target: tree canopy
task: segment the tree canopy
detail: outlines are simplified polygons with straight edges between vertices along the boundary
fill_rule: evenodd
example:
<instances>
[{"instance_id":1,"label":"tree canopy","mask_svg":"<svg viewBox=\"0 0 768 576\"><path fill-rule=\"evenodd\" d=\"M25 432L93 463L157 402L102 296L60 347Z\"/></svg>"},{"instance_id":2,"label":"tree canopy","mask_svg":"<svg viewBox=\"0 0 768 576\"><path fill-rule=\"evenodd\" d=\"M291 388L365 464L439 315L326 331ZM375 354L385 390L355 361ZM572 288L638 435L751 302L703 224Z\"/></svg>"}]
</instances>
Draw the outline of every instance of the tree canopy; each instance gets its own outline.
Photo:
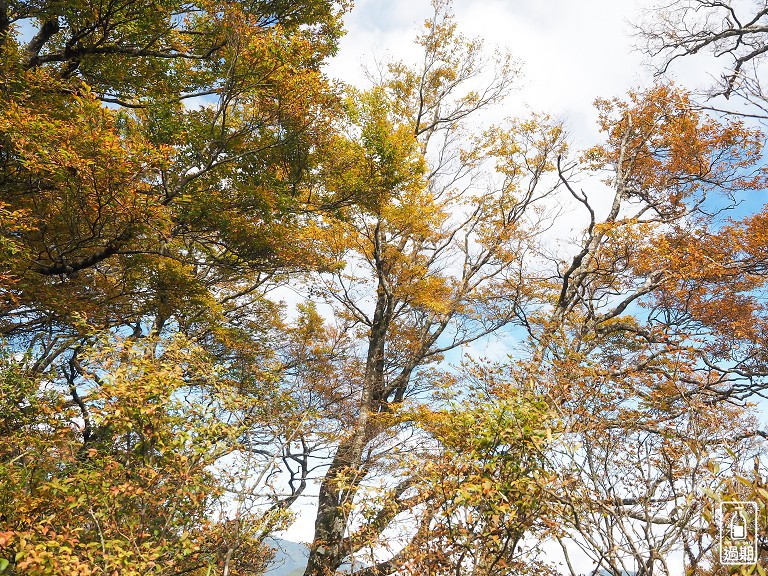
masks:
<instances>
[{"instance_id":1,"label":"tree canopy","mask_svg":"<svg viewBox=\"0 0 768 576\"><path fill-rule=\"evenodd\" d=\"M738 569L764 574L768 505L763 438L754 404L768 389L767 224L765 208L744 216L735 210L742 198L766 187L759 79L745 70L762 55L764 5L757 3L750 18L720 2L672 2L642 32L662 71L680 57L708 48L735 61L716 94L748 98L759 112L736 115L667 79L595 102L601 141L579 151L561 122L543 112L515 111L507 97L522 84L515 59L462 34L448 1L434 0L433 14L417 31L411 59L380 61L364 87L329 80L322 67L338 48L347 2L275 0L247 2L0 2L0 575L261 575L274 555L272 537L312 511L314 529L304 576L574 574L576 548L606 574L676 574L675 557L684 556L686 574L727 574L716 525L718 504L746 500L758 502L757 562ZM473 346L491 339L505 343L508 355L479 358ZM560 243L567 225L576 235Z\"/></svg>"}]
</instances>

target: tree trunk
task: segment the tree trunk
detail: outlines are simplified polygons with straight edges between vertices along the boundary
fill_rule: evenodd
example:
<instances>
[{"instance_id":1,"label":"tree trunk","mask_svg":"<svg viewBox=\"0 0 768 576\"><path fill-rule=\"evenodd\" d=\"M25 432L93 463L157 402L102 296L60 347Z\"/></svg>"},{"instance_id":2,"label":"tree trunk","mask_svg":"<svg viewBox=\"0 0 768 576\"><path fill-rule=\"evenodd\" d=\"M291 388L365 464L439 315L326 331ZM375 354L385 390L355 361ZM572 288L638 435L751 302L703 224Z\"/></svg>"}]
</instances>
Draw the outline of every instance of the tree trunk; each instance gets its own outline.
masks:
<instances>
[{"instance_id":1,"label":"tree trunk","mask_svg":"<svg viewBox=\"0 0 768 576\"><path fill-rule=\"evenodd\" d=\"M341 549L347 526L347 505L351 506L360 483L366 474L366 464L363 458L365 447L378 433L375 423L371 421L370 415L378 412L381 403L387 401L384 397L384 360L386 336L392 320L394 299L385 276L385 262L381 259L380 246L381 234L378 225L376 231L376 256L379 281L374 316L369 335L366 363L357 422L351 434L341 442L320 487L314 539L310 549L308 564L303 576L329 576L334 574L350 551Z\"/></svg>"}]
</instances>

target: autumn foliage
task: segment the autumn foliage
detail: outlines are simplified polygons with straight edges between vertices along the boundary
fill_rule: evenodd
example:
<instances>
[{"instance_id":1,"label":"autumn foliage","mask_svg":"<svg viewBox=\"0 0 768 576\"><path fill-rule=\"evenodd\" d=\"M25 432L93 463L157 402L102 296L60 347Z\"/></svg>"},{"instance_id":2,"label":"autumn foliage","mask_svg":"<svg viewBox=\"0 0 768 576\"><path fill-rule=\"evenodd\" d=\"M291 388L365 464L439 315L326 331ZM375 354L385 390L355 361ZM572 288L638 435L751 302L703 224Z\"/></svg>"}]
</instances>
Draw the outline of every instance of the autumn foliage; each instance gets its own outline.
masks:
<instances>
[{"instance_id":1,"label":"autumn foliage","mask_svg":"<svg viewBox=\"0 0 768 576\"><path fill-rule=\"evenodd\" d=\"M560 122L542 113L513 114L504 99L520 81L514 59L461 34L447 2L439 0L416 37L414 61L382 61L367 87L333 84L321 71L340 39L345 2L309 1L99 3L83 2L0 3L0 575L253 575L265 573L274 554L272 536L297 521L314 525L305 576L468 575L577 573L570 556L576 548L606 573L675 574L674 558L684 557L687 574L725 574L716 550L715 511L720 500L754 499L766 518L764 447L753 402L764 393L768 365L768 311L765 304L768 233L767 211L740 212L738 203L764 189L763 133L755 122L706 110L695 94L666 81L595 103L601 142L576 151ZM488 345L504 347L495 359L482 357ZM761 558L768 556L764 529L757 537Z\"/></svg>"}]
</instances>

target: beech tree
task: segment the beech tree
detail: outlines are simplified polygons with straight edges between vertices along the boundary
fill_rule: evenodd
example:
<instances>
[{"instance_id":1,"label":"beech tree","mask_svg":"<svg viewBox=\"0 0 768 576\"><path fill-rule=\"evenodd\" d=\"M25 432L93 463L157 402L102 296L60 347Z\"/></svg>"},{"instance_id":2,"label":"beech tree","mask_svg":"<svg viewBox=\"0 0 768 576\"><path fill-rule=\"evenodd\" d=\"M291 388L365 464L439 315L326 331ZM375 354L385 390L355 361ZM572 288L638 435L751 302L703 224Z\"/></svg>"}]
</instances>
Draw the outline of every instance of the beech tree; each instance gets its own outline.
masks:
<instances>
[{"instance_id":1,"label":"beech tree","mask_svg":"<svg viewBox=\"0 0 768 576\"><path fill-rule=\"evenodd\" d=\"M468 119L474 112L500 101L514 83L514 69L506 58L494 65L481 59L481 43L460 37L444 3L436 3L436 12L417 41L424 58L417 68L395 62L369 92L352 91L348 99L349 127L325 182L332 196L340 186L363 191L367 201L344 210L340 219L324 219L315 232L319 242L337 263L311 283L312 293L333 307L341 332L354 334L339 376L324 380L338 399L331 406L339 440L331 443L332 456L320 483L315 531L306 575L328 575L365 549L378 547L395 517L408 511L417 514L418 536L396 554L362 570L359 574L390 574L400 569L422 553L442 509L426 491L418 497L411 494L416 478L404 474L360 525L355 525L356 511L365 506L366 481L391 466L400 435L416 434L420 418L407 415L436 389L425 369L446 354L520 320L518 312L537 290L523 279L523 260L537 231L534 207L555 190L554 159L564 146L560 127L544 118L513 122L464 139ZM481 181L485 169L494 176Z\"/></svg>"},{"instance_id":2,"label":"beech tree","mask_svg":"<svg viewBox=\"0 0 768 576\"><path fill-rule=\"evenodd\" d=\"M737 96L746 100L752 106L739 111L731 106L729 113L743 112L748 116L764 116L766 112L764 92L759 71L768 47L767 39L768 7L762 0L752 0L741 3L724 2L711 0L687 0L666 3L647 21L640 26L639 32L645 42L644 48L654 59L661 74L665 73L676 60L698 54L708 54L716 58L721 69L714 74L719 76L714 86L710 87L710 95Z\"/></svg>"},{"instance_id":3,"label":"beech tree","mask_svg":"<svg viewBox=\"0 0 768 576\"><path fill-rule=\"evenodd\" d=\"M678 277L676 288L665 297L665 308L699 326L706 325L715 336L705 347L709 353L702 361L720 401L731 402L735 398L742 403L764 395L766 370L763 352L764 304L761 297L765 241L762 225L765 215L764 208L755 213L726 223L720 227L712 226L692 238L678 236L675 246L687 257ZM645 23L642 33L647 41L646 47L664 73L675 60L701 53L712 55L721 81L709 89L710 95L739 99L742 106L735 106L722 100L705 100L698 105L729 117L753 118L763 124L766 110L762 71L766 49L766 6L764 2L729 3L696 1L688 3L672 3L661 17ZM759 503L761 517L765 514L765 495L760 492L764 463L764 456L752 466L746 465L740 479L724 483L713 495L717 499L752 499ZM745 435L765 439L765 432L752 422ZM714 554L712 573L723 573L727 569L720 565L718 556ZM765 556L764 534L758 534L760 558ZM716 507L716 499L708 512ZM765 569L758 563L758 570Z\"/></svg>"},{"instance_id":4,"label":"beech tree","mask_svg":"<svg viewBox=\"0 0 768 576\"><path fill-rule=\"evenodd\" d=\"M73 311L103 327L123 325L144 333L162 331L168 321L179 322L187 329L203 330L238 307L248 306L258 316L257 298L247 305L243 300L277 271L312 263L311 251L281 250L288 235L300 235L296 214L335 200L314 197L310 207L306 176L334 108L334 97L318 68L335 47L342 7L332 2L260 2L247 4L166 3L150 10L135 1L105 6L98 3L34 4L11 2L1 6L3 80L1 90L3 248L9 257L3 264L3 334L39 334L55 326L70 326ZM35 35L27 39L15 22L36 22ZM43 347L61 345L48 337Z\"/></svg>"},{"instance_id":5,"label":"beech tree","mask_svg":"<svg viewBox=\"0 0 768 576\"><path fill-rule=\"evenodd\" d=\"M258 511L244 489L242 468L221 469L223 457L235 462L249 430L260 428L279 436L294 426L292 406L274 387L274 343L280 330L279 307L264 296L290 271L323 265L302 231L305 215L351 200L320 195L310 177L316 151L323 146L339 99L319 70L324 59L334 51L345 6L338 2L264 2L253 3L1 2L0 7L0 319L3 370L0 538L0 572L40 574L261 573L270 554L261 541L286 517L271 491ZM280 417L257 426L257 406L281 407Z\"/></svg>"},{"instance_id":6,"label":"beech tree","mask_svg":"<svg viewBox=\"0 0 768 576\"><path fill-rule=\"evenodd\" d=\"M588 192L574 188L566 171L561 169L562 182L589 216L580 251L558 270L559 294L535 331L534 379L549 383L545 392L558 404L566 430L557 459L565 475L555 498L561 506L563 534L570 534L598 565L616 574L626 571L671 574L675 569L669 563L673 551L684 551L689 568L696 570L710 550L711 541L700 537L711 528L701 513L722 477L711 466L719 458L741 467L746 459L761 452L752 420L746 410L732 403L763 386L756 371L746 385L741 367L756 361L762 338L747 325L759 331L765 314L752 282L762 283L762 278L744 274L719 284L711 266L723 266L708 242L720 243L730 233L712 217L713 206L721 210L731 206L734 195L765 185L759 168L762 134L734 120L721 123L701 112L688 94L670 85L661 85L642 93L632 93L628 101L598 102L606 143L585 153L589 169L605 170L612 194L607 215L600 220Z\"/></svg>"}]
</instances>

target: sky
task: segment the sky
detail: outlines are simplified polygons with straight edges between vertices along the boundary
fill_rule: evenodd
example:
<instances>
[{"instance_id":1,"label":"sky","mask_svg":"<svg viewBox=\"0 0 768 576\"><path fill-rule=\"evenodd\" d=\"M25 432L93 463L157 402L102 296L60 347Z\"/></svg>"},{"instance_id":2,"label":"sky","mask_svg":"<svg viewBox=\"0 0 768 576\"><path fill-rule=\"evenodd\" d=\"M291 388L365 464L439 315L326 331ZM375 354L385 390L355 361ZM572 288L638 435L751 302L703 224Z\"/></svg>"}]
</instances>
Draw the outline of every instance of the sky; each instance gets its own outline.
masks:
<instances>
[{"instance_id":1,"label":"sky","mask_svg":"<svg viewBox=\"0 0 768 576\"><path fill-rule=\"evenodd\" d=\"M459 31L467 36L483 38L490 54L495 47L511 51L522 67L516 91L505 107L497 112L500 119L506 116L525 116L530 110L547 113L564 122L573 146L579 148L595 144L599 137L596 125L597 114L592 104L596 98L622 97L631 89L649 85L654 81L653 66L637 47L640 41L633 26L653 16L649 9L651 0L454 0L454 10ZM409 60L416 55L412 41L418 28L432 13L429 0L356 0L354 9L346 18L347 35L341 40L339 53L326 67L327 75L358 86L366 85L364 67L389 59ZM667 77L688 88L702 88L711 82L706 58L685 59L676 64ZM289 540L306 541L311 539L314 510L306 508L299 510L299 521L284 535ZM572 560L577 568L588 572L592 566L575 550ZM573 229L580 228L578 217L574 214Z\"/></svg>"},{"instance_id":2,"label":"sky","mask_svg":"<svg viewBox=\"0 0 768 576\"><path fill-rule=\"evenodd\" d=\"M565 121L577 140L589 141L597 136L593 101L598 97L621 96L628 89L652 81L652 70L643 64L644 56L633 49L631 22L641 18L640 3L626 0L455 0L454 7L459 31L469 36L483 38L490 52L495 47L509 50L521 63L522 71L517 89L503 115L523 115L527 108L548 113ZM341 42L340 52L327 68L329 75L357 85L364 82L363 65L389 57L408 60L414 49L412 43L416 28L432 14L429 0L359 0L346 19L348 32Z\"/></svg>"}]
</instances>

